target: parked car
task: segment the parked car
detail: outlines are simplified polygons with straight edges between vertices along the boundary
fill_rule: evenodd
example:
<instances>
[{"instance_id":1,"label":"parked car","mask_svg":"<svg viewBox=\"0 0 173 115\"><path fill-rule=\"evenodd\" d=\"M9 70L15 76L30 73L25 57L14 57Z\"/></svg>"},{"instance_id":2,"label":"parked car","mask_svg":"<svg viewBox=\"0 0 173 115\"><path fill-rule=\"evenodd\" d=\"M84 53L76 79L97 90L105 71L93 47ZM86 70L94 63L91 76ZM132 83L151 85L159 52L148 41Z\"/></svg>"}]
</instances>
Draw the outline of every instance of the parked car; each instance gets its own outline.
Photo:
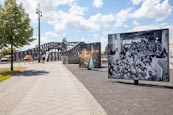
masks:
<instances>
[{"instance_id":1,"label":"parked car","mask_svg":"<svg viewBox=\"0 0 173 115\"><path fill-rule=\"evenodd\" d=\"M11 61L11 55L5 55L2 59L1 57L1 62L10 61ZM13 55L13 60L16 60L14 56Z\"/></svg>"},{"instance_id":2,"label":"parked car","mask_svg":"<svg viewBox=\"0 0 173 115\"><path fill-rule=\"evenodd\" d=\"M31 55L26 55L24 58L24 60L32 61L33 59Z\"/></svg>"}]
</instances>

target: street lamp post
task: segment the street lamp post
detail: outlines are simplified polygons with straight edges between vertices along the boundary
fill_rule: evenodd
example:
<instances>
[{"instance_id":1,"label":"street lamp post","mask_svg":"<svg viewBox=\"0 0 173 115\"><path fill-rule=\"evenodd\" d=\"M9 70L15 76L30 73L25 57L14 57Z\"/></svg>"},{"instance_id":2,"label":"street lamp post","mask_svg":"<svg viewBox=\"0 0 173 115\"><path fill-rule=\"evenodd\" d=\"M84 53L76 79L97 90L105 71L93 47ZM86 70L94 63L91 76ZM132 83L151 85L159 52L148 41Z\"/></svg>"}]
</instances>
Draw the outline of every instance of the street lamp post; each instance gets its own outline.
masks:
<instances>
[{"instance_id":1,"label":"street lamp post","mask_svg":"<svg viewBox=\"0 0 173 115\"><path fill-rule=\"evenodd\" d=\"M42 11L40 9L40 3L37 9L36 7L36 14L38 14L38 54L39 52L38 57L38 61L40 64L40 56L41 58L40 53L40 17L42 17Z\"/></svg>"},{"instance_id":2,"label":"street lamp post","mask_svg":"<svg viewBox=\"0 0 173 115\"><path fill-rule=\"evenodd\" d=\"M12 28L12 21L13 17L12 19L13 11L12 9L11 9L11 10L10 13L11 11L10 18L10 35L11 39L10 43L11 47L11 61L10 59L11 63L11 71L13 71L13 41ZM13 6L12 0L10 0L9 3L10 4L10 8L11 8L12 8L12 4Z\"/></svg>"}]
</instances>

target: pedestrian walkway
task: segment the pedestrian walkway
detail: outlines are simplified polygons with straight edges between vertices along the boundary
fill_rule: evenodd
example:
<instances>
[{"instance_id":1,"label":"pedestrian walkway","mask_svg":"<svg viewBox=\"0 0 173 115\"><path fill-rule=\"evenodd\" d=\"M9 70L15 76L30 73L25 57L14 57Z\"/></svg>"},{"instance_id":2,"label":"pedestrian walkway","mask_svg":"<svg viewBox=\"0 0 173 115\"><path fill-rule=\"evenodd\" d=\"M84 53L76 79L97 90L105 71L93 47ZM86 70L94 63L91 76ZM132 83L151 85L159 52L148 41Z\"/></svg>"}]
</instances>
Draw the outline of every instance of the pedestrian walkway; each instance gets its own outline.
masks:
<instances>
[{"instance_id":1,"label":"pedestrian walkway","mask_svg":"<svg viewBox=\"0 0 173 115\"><path fill-rule=\"evenodd\" d=\"M106 115L106 113L100 105L95 99L83 85L83 84L79 82L77 78L59 62L50 62L52 63L40 64L29 64L28 70L5 81L0 84L0 115Z\"/></svg>"}]
</instances>

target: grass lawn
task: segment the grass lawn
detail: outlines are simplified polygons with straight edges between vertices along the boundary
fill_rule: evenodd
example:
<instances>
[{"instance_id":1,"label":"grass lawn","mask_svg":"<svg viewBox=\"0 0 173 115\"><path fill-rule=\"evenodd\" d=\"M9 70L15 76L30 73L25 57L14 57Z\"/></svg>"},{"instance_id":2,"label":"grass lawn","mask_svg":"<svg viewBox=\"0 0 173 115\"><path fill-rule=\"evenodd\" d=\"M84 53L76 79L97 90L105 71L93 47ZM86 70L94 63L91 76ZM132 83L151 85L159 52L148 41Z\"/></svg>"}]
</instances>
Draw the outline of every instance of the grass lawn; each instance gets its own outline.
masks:
<instances>
[{"instance_id":1,"label":"grass lawn","mask_svg":"<svg viewBox=\"0 0 173 115\"><path fill-rule=\"evenodd\" d=\"M11 71L10 68L0 68L0 82L2 82L2 81L7 79L14 75L15 75L20 72L26 70L26 67L14 67L14 69L15 70Z\"/></svg>"}]
</instances>

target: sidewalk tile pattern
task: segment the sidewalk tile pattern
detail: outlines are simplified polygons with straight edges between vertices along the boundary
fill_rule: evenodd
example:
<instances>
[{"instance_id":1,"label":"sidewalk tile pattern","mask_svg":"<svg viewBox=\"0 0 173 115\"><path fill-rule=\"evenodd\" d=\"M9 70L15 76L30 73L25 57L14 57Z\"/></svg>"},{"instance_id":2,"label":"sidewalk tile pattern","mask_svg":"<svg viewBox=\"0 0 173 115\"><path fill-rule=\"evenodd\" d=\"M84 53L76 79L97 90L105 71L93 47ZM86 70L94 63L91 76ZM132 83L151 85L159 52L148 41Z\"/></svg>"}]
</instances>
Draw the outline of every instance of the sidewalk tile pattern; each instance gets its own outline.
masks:
<instances>
[{"instance_id":1,"label":"sidewalk tile pattern","mask_svg":"<svg viewBox=\"0 0 173 115\"><path fill-rule=\"evenodd\" d=\"M95 99L89 92L70 71L65 68L60 62L54 62L56 63L37 64L33 64L29 65L29 69L36 71L45 71L44 74L40 74L36 75L33 74L25 76L25 71L22 75L13 77L0 84L0 115L106 115L106 113L103 109Z\"/></svg>"}]
</instances>

